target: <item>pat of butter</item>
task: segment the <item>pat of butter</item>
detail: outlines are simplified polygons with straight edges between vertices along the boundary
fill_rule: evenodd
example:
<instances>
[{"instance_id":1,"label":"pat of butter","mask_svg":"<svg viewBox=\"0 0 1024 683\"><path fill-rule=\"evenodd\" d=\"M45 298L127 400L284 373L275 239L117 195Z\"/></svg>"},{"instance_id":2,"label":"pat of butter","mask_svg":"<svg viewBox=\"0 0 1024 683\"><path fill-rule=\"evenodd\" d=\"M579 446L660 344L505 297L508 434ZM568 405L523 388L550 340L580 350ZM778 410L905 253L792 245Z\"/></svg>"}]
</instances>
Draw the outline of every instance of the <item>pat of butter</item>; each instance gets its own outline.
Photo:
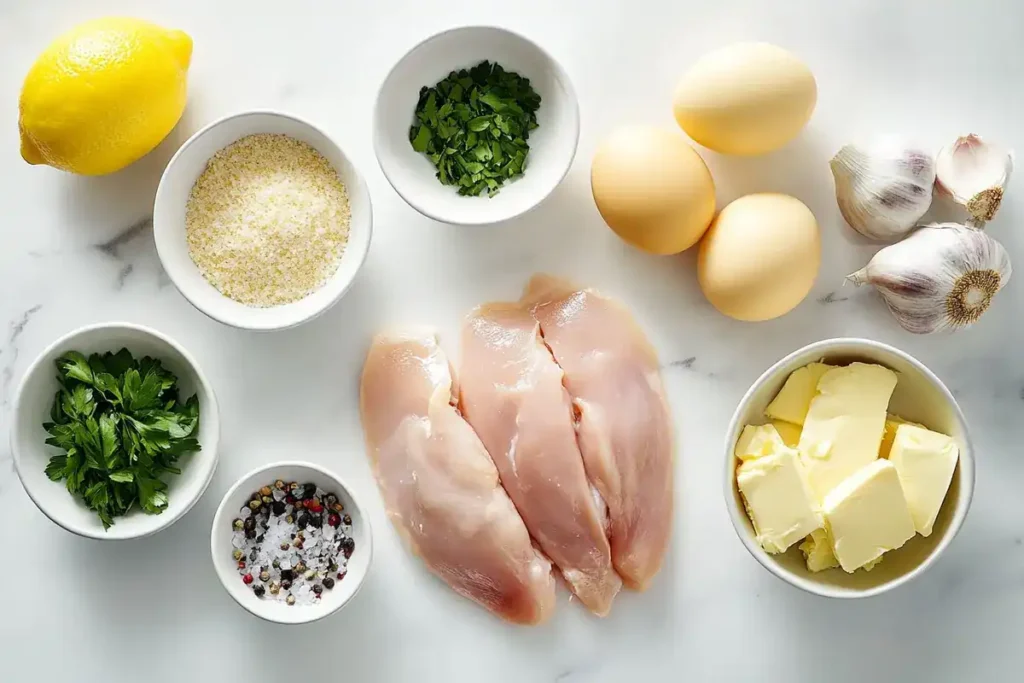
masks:
<instances>
[{"instance_id":1,"label":"pat of butter","mask_svg":"<svg viewBox=\"0 0 1024 683\"><path fill-rule=\"evenodd\" d=\"M875 561L886 552L900 547L915 535L915 526L895 467L890 460L877 459L858 470L831 491L825 499L823 509L826 527L833 542L833 551L843 570L850 573Z\"/></svg>"},{"instance_id":2,"label":"pat of butter","mask_svg":"<svg viewBox=\"0 0 1024 683\"><path fill-rule=\"evenodd\" d=\"M812 499L798 454L794 449L785 447L775 432L777 443L768 454L743 461L737 471L737 482L760 545L768 553L781 553L823 525L822 517ZM776 432L771 426L765 426L764 431Z\"/></svg>"},{"instance_id":3,"label":"pat of butter","mask_svg":"<svg viewBox=\"0 0 1024 683\"><path fill-rule=\"evenodd\" d=\"M775 427L784 444L793 448L798 448L801 430L800 426L780 420L772 420L771 424Z\"/></svg>"},{"instance_id":4,"label":"pat of butter","mask_svg":"<svg viewBox=\"0 0 1024 683\"><path fill-rule=\"evenodd\" d=\"M839 563L834 554L831 541L825 529L814 530L801 544L799 548L804 555L807 568L813 572L819 572L828 569L838 567Z\"/></svg>"},{"instance_id":5,"label":"pat of butter","mask_svg":"<svg viewBox=\"0 0 1024 683\"><path fill-rule=\"evenodd\" d=\"M848 366L831 368L819 379L816 396L812 399L801 433L799 449L812 492L819 502L842 481L878 457L885 424L887 406L897 381L896 373L879 365L854 363Z\"/></svg>"},{"instance_id":6,"label":"pat of butter","mask_svg":"<svg viewBox=\"0 0 1024 683\"><path fill-rule=\"evenodd\" d=\"M737 442L735 449L735 456L742 461L750 460L770 455L786 445L773 425L746 425L743 430Z\"/></svg>"},{"instance_id":7,"label":"pat of butter","mask_svg":"<svg viewBox=\"0 0 1024 683\"><path fill-rule=\"evenodd\" d=\"M932 532L934 523L947 493L959 456L959 448L951 437L909 424L902 424L897 429L888 461L893 464L901 482L917 532L928 537Z\"/></svg>"},{"instance_id":8,"label":"pat of butter","mask_svg":"<svg viewBox=\"0 0 1024 683\"><path fill-rule=\"evenodd\" d=\"M803 425L820 379L832 367L823 363L814 362L793 372L787 379L779 393L769 404L765 410L766 416L774 420L780 420L797 425Z\"/></svg>"}]
</instances>

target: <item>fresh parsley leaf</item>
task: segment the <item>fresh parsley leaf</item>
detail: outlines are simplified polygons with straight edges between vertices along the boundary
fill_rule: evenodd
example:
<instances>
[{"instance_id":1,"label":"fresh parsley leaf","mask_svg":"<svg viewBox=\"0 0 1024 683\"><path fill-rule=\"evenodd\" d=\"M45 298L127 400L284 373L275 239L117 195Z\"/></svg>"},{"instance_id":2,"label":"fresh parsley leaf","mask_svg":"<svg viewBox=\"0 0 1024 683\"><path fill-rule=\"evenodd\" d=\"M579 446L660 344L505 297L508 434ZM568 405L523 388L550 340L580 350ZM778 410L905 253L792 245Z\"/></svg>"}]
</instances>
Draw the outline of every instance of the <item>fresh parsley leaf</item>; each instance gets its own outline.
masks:
<instances>
[{"instance_id":1,"label":"fresh parsley leaf","mask_svg":"<svg viewBox=\"0 0 1024 683\"><path fill-rule=\"evenodd\" d=\"M59 455L51 457L45 469L45 473L50 480L59 481L64 478L64 474L67 463L67 455Z\"/></svg>"},{"instance_id":2,"label":"fresh parsley leaf","mask_svg":"<svg viewBox=\"0 0 1024 683\"><path fill-rule=\"evenodd\" d=\"M410 143L414 150L427 156L437 169L436 176L442 184L458 187L459 194L473 196L485 193L493 197L505 183L524 173L529 152L529 133L538 127L536 113L541 103L541 96L531 87L530 80L485 60L468 70L454 71L434 86L421 88L415 114L415 122L409 132Z\"/></svg>"},{"instance_id":3,"label":"fresh parsley leaf","mask_svg":"<svg viewBox=\"0 0 1024 683\"><path fill-rule=\"evenodd\" d=\"M196 395L182 401L179 396L176 377L156 359L148 357L136 360L125 348L116 353L94 354L88 358L77 352L66 353L57 361L59 389L55 395L48 421L43 426L47 433L46 443L63 452L50 458L45 468L46 476L54 481L64 481L69 493L80 497L97 515L106 529L137 504L148 514L160 514L168 505L167 484L160 478L166 474L181 474L177 462L182 455L201 450L196 435L199 423L199 403Z\"/></svg>"},{"instance_id":4,"label":"fresh parsley leaf","mask_svg":"<svg viewBox=\"0 0 1024 683\"><path fill-rule=\"evenodd\" d=\"M160 480L155 478L144 476L140 476L136 478L136 483L140 504L143 510L152 514L158 514L166 508L168 503L168 499L165 491L167 486Z\"/></svg>"},{"instance_id":5,"label":"fresh parsley leaf","mask_svg":"<svg viewBox=\"0 0 1024 683\"><path fill-rule=\"evenodd\" d=\"M89 384L93 383L93 373L88 360L84 355L78 352L71 351L58 358L56 362L59 369L63 376L69 379L77 380Z\"/></svg>"}]
</instances>

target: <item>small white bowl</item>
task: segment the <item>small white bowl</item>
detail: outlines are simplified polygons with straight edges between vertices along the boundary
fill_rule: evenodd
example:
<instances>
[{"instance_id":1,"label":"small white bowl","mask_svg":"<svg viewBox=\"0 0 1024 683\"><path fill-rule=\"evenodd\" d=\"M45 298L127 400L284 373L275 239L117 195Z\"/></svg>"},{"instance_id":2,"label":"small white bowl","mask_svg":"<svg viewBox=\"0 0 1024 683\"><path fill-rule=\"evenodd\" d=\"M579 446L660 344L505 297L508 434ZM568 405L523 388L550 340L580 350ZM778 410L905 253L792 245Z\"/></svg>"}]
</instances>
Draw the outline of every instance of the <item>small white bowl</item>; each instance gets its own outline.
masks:
<instances>
[{"instance_id":1,"label":"small white bowl","mask_svg":"<svg viewBox=\"0 0 1024 683\"><path fill-rule=\"evenodd\" d=\"M372 210L370 196L363 178L340 147L324 132L309 122L289 114L271 111L253 111L228 116L210 124L189 138L171 159L160 180L154 204L154 237L159 257L170 279L191 304L210 317L233 327L257 330L285 329L309 321L326 311L343 296L350 286L368 254L372 233ZM186 240L185 217L187 203L193 186L209 160L216 152L241 138L258 133L283 134L311 145L331 163L347 188L351 212L348 241L337 270L323 287L298 301L274 307L261 308L245 305L222 294L204 278L190 256Z\"/></svg>"},{"instance_id":2,"label":"small white bowl","mask_svg":"<svg viewBox=\"0 0 1024 683\"><path fill-rule=\"evenodd\" d=\"M817 342L788 355L766 371L747 392L734 413L725 442L725 496L731 519L737 534L751 555L774 575L799 588L821 596L839 598L861 598L877 595L905 584L931 567L952 541L964 522L973 494L975 481L973 448L965 419L954 398L939 378L913 357L888 345L865 339L841 338ZM839 366L856 361L881 364L898 373L898 382L889 405L889 412L955 438L960 450L959 463L930 537L915 536L900 549L886 553L883 562L869 572L861 571L849 574L838 568L815 573L806 569L803 556L796 545L783 554L768 554L759 545L736 485L737 460L734 456L735 445L745 424L765 424L764 410L794 370L820 359Z\"/></svg>"},{"instance_id":3,"label":"small white bowl","mask_svg":"<svg viewBox=\"0 0 1024 683\"><path fill-rule=\"evenodd\" d=\"M231 597L242 607L256 616L272 622L287 624L300 624L319 620L339 610L353 598L363 583L371 564L373 549L370 523L352 490L335 474L315 464L303 462L279 462L255 469L238 480L225 495L216 512L211 533L211 554L216 573ZM333 590L324 590L318 603L311 605L291 605L264 597L259 599L242 580L232 556L232 523L253 492L264 486L273 484L277 479L287 482L313 483L328 492L337 495L345 510L352 518L354 550L348 561L345 578L338 581Z\"/></svg>"},{"instance_id":4,"label":"small white bowl","mask_svg":"<svg viewBox=\"0 0 1024 683\"><path fill-rule=\"evenodd\" d=\"M219 412L215 394L205 375L191 355L172 339L152 329L128 323L106 323L80 328L60 338L39 355L26 372L15 397L11 442L15 467L27 494L42 512L53 522L77 535L102 540L120 540L147 536L168 527L189 511L202 495L212 479L218 460ZM80 499L69 494L63 482L50 481L43 471L50 457L60 454L60 450L45 444L47 435L41 424L49 421L50 409L58 388L54 363L58 357L72 350L88 355L92 353L116 352L125 347L137 358L147 355L160 360L165 367L177 376L182 399L197 394L200 407L200 421L197 437L203 450L182 457L180 461L181 475L166 475L168 506L160 515L150 515L136 507L124 516L115 518L113 526L105 530L95 512L88 509Z\"/></svg>"},{"instance_id":5,"label":"small white bowl","mask_svg":"<svg viewBox=\"0 0 1024 683\"><path fill-rule=\"evenodd\" d=\"M413 48L393 67L380 88L374 114L374 148L382 171L399 195L415 209L424 215L442 222L465 225L480 225L508 220L533 208L549 195L566 175L575 157L580 127L578 101L568 75L555 59L533 42L513 32L496 27L471 26L448 30L428 38ZM457 187L442 185L435 176L436 170L427 157L412 148L409 137L421 88L433 86L453 71L474 66L486 59L528 79L543 100L537 113L539 126L529 136L530 149L524 175L505 185L495 197L469 197L457 195Z\"/></svg>"}]
</instances>

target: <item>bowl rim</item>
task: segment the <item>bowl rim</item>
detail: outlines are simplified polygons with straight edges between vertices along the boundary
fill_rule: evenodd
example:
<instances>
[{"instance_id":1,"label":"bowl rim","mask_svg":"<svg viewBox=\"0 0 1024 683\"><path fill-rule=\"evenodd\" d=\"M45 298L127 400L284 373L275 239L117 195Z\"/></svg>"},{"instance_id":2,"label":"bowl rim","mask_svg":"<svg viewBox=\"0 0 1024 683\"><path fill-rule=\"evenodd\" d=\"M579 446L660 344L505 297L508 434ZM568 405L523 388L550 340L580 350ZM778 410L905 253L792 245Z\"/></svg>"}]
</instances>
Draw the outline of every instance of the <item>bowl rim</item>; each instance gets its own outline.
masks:
<instances>
[{"instance_id":1,"label":"bowl rim","mask_svg":"<svg viewBox=\"0 0 1024 683\"><path fill-rule=\"evenodd\" d=\"M257 331L272 331L289 329L314 320L332 308L350 289L368 257L373 233L373 218L372 201L365 179L352 158L338 142L322 128L301 116L285 111L266 108L239 111L223 116L207 124L194 133L175 151L162 172L153 203L153 219L154 241L161 265L179 293L196 309L211 319L234 328ZM233 317L217 315L207 309L200 301L201 297L193 297L180 285L177 267L168 267L168 261L161 247L162 241L159 235L166 233L165 221L160 220L162 201L167 203L165 182L176 170L179 159L187 149L212 130L236 119L246 118L252 116L268 116L287 119L320 135L336 148L352 169L356 187L347 187L350 203L357 201L365 204L367 212L365 238L358 242L355 266L352 277L338 285L338 291L322 306L309 312L306 316L283 323L256 323L244 322ZM350 239L341 258L348 254L354 242ZM332 275L322 287L328 288L335 276Z\"/></svg>"},{"instance_id":2,"label":"bowl rim","mask_svg":"<svg viewBox=\"0 0 1024 683\"><path fill-rule=\"evenodd\" d=\"M211 383L194 357L179 343L167 335L148 326L122 321L112 321L85 325L66 333L45 347L28 366L19 383L14 399L9 439L15 470L25 492L40 511L56 525L78 536L103 541L121 541L150 536L169 527L187 514L203 496L211 483L219 462L220 412L216 394ZM30 378L41 364L58 348L86 333L110 329L130 329L160 340L170 346L183 357L197 377L198 388L208 395L213 407L212 416L209 407L204 408L204 428L212 430L213 449L207 448L208 444L201 444L210 461L204 480L195 495L175 514L169 514L169 509L158 515L146 515L156 523L153 528L134 533L111 531L118 528L116 524L102 534L72 525L50 511L47 505L25 482L21 472L20 427L20 416L24 408L23 399Z\"/></svg>"},{"instance_id":3,"label":"bowl rim","mask_svg":"<svg viewBox=\"0 0 1024 683\"><path fill-rule=\"evenodd\" d=\"M374 153L381 171L395 192L411 207L423 216L442 223L464 226L478 226L498 224L524 215L544 202L564 180L573 166L577 154L581 132L581 120L578 96L568 72L554 56L537 42L518 32L505 27L491 24L466 24L448 28L425 37L414 44L394 63L378 86L372 116L372 134ZM473 30L492 30L507 34L526 43L536 50L552 64L566 90L572 111L573 145L564 168L556 180L532 204L520 210L473 219L454 220L407 196L389 172L382 159L380 125L381 95L394 73L412 53L428 43L454 33Z\"/></svg>"},{"instance_id":4,"label":"bowl rim","mask_svg":"<svg viewBox=\"0 0 1024 683\"><path fill-rule=\"evenodd\" d=\"M293 625L315 622L336 613L352 601L359 592L373 565L373 539L372 526L362 501L353 488L341 477L333 471L315 463L299 460L282 460L258 466L241 475L224 494L214 514L210 532L210 550L214 571L226 593L241 607L251 614L270 623ZM325 610L297 611L295 619L279 619L271 616L239 599L233 591L229 589L225 578L220 569L218 546L216 542L218 528L223 521L228 500L248 481L256 476L285 467L294 467L312 470L335 482L350 497L359 513L365 528L365 539L361 539L368 555L367 560L366 571L356 579L356 584L349 596L330 609Z\"/></svg>"},{"instance_id":5,"label":"bowl rim","mask_svg":"<svg viewBox=\"0 0 1024 683\"><path fill-rule=\"evenodd\" d=\"M956 399L938 376L910 354L883 342L857 337L836 337L817 341L793 351L774 363L757 378L738 403L729 424L724 443L724 487L725 501L735 533L746 549L762 566L779 579L806 592L827 598L856 599L877 596L910 582L932 566L946 550L961 529L971 505L975 489L974 446L966 419ZM887 582L866 589L842 589L798 575L781 566L758 544L746 527L748 520L745 512L736 504L734 468L734 452L745 410L761 387L786 369L796 358L820 351L825 354L839 346L857 346L876 349L902 359L923 375L944 397L961 429L965 446L960 452L960 486L953 516L945 533L927 558L908 572Z\"/></svg>"}]
</instances>

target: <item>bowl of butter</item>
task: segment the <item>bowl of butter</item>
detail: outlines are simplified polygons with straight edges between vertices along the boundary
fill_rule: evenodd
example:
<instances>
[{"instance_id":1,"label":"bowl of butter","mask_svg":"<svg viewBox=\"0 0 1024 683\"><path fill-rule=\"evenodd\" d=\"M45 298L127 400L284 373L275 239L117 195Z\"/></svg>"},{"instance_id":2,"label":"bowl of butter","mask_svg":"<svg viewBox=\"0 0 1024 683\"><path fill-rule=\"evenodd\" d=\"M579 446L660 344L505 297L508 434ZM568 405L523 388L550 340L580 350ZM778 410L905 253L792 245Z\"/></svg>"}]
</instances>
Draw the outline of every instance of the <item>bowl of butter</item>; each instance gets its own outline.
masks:
<instances>
[{"instance_id":1,"label":"bowl of butter","mask_svg":"<svg viewBox=\"0 0 1024 683\"><path fill-rule=\"evenodd\" d=\"M966 421L953 396L939 378L913 357L888 345L864 339L845 338L820 341L796 351L769 368L746 393L733 416L726 440L725 492L732 523L745 548L769 571L796 587L825 597L852 598L874 596L906 583L930 567L951 542L964 522L974 490L973 450Z\"/></svg>"}]
</instances>

